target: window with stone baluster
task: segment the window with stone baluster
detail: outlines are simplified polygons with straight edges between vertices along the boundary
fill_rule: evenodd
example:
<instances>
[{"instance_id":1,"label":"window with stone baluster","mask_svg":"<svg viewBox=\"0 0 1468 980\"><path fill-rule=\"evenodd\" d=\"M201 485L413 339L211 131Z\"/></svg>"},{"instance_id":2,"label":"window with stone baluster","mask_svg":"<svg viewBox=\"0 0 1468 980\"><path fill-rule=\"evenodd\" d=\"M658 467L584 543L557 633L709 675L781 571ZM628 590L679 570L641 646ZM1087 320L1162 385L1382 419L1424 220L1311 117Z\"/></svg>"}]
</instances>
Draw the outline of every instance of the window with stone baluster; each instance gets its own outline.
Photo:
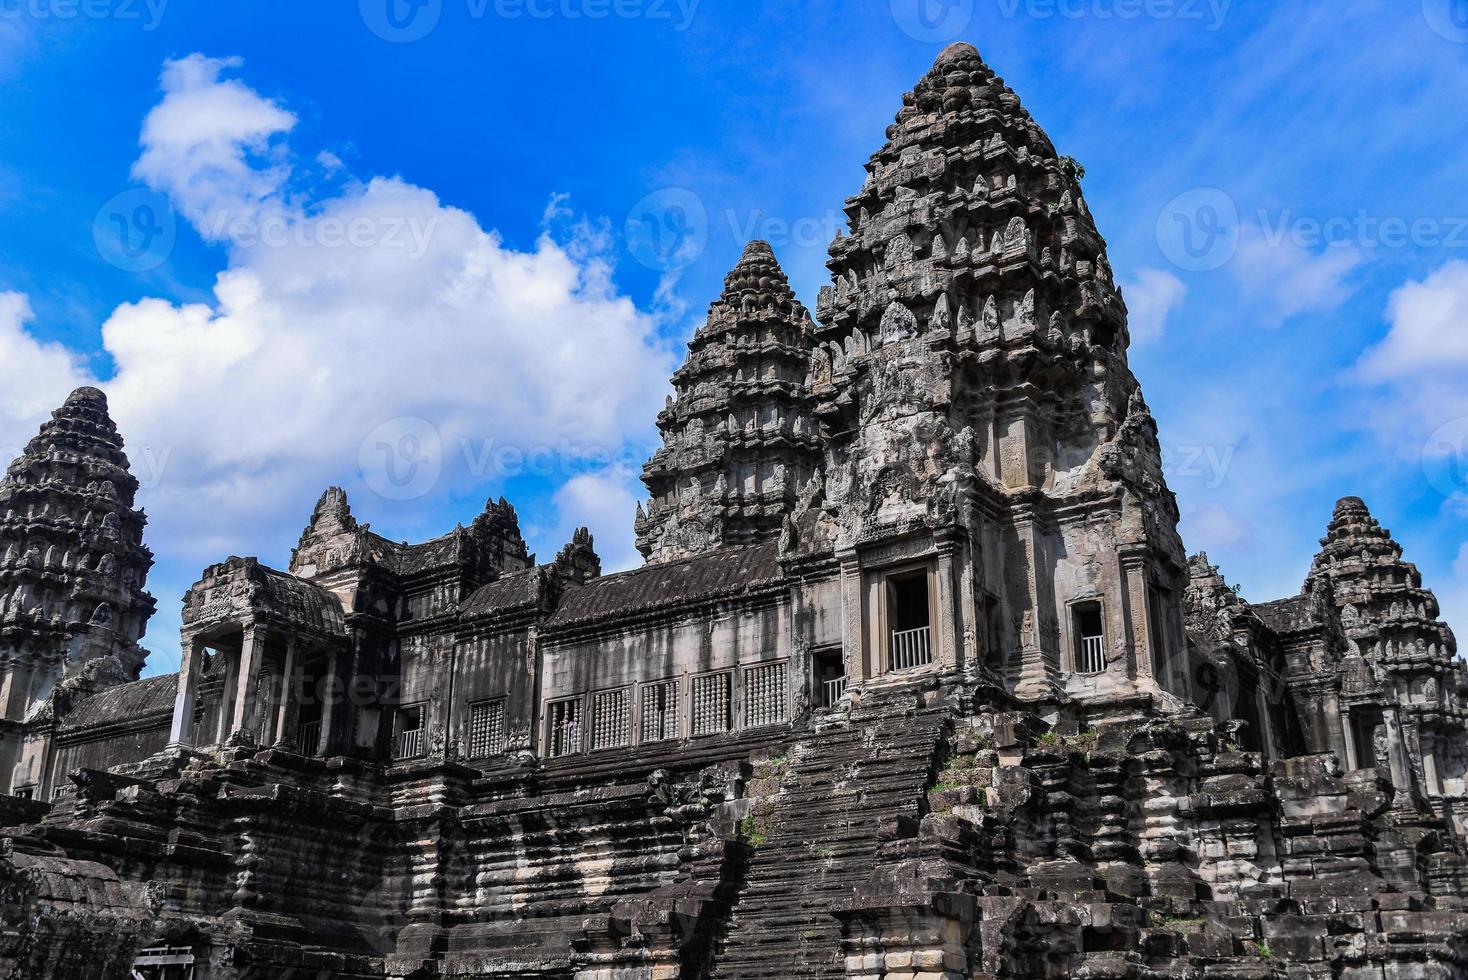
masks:
<instances>
[{"instance_id":1,"label":"window with stone baluster","mask_svg":"<svg viewBox=\"0 0 1468 980\"><path fill-rule=\"evenodd\" d=\"M629 741L629 715L628 692L624 690L598 692L594 697L592 731L592 751L628 746Z\"/></svg>"},{"instance_id":2,"label":"window with stone baluster","mask_svg":"<svg viewBox=\"0 0 1468 980\"><path fill-rule=\"evenodd\" d=\"M546 755L555 758L580 752L582 747L581 721L582 699L578 697L550 703L547 708L547 734Z\"/></svg>"},{"instance_id":3,"label":"window with stone baluster","mask_svg":"<svg viewBox=\"0 0 1468 980\"><path fill-rule=\"evenodd\" d=\"M788 719L788 699L787 664L783 662L744 669L744 728L753 728L785 723Z\"/></svg>"},{"instance_id":4,"label":"window with stone baluster","mask_svg":"<svg viewBox=\"0 0 1468 980\"><path fill-rule=\"evenodd\" d=\"M641 691L640 741L644 744L678 738L680 732L679 715L678 683L675 679L644 685Z\"/></svg>"},{"instance_id":5,"label":"window with stone baluster","mask_svg":"<svg viewBox=\"0 0 1468 980\"><path fill-rule=\"evenodd\" d=\"M471 703L468 738L468 757L475 759L485 758L503 753L506 747L505 724L505 700L498 699Z\"/></svg>"},{"instance_id":6,"label":"window with stone baluster","mask_svg":"<svg viewBox=\"0 0 1468 980\"><path fill-rule=\"evenodd\" d=\"M694 677L692 685L692 734L696 737L727 732L731 726L731 675L727 671Z\"/></svg>"}]
</instances>

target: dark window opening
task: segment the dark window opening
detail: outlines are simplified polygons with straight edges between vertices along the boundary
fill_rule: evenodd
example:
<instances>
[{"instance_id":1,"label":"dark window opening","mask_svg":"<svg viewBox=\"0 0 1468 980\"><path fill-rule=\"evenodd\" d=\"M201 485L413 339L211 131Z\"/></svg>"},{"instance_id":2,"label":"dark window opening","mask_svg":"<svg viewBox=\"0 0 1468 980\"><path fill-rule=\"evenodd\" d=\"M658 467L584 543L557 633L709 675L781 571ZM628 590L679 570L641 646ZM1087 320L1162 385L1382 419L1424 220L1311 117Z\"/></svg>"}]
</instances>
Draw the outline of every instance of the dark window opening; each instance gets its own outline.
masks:
<instances>
[{"instance_id":1,"label":"dark window opening","mask_svg":"<svg viewBox=\"0 0 1468 980\"><path fill-rule=\"evenodd\" d=\"M1072 630L1075 653L1076 671L1083 674L1098 674L1106 671L1106 658L1102 610L1100 602L1081 602L1072 606Z\"/></svg>"},{"instance_id":2,"label":"dark window opening","mask_svg":"<svg viewBox=\"0 0 1468 980\"><path fill-rule=\"evenodd\" d=\"M817 699L817 706L821 708L837 707L846 691L847 679L840 651L818 654L813 657L813 669Z\"/></svg>"},{"instance_id":3,"label":"dark window opening","mask_svg":"<svg viewBox=\"0 0 1468 980\"><path fill-rule=\"evenodd\" d=\"M394 758L407 759L423 756L425 752L425 743L424 739L426 716L425 706L421 705L400 707L395 716Z\"/></svg>"}]
</instances>

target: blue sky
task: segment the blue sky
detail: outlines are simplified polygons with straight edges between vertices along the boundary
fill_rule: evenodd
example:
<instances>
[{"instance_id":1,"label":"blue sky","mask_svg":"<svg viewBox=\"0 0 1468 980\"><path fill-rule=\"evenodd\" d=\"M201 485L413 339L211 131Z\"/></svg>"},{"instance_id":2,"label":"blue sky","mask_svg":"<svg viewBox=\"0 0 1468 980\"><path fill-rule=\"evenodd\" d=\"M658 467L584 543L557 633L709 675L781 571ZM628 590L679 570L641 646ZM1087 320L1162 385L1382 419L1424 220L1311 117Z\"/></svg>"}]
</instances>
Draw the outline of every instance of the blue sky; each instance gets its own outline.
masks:
<instances>
[{"instance_id":1,"label":"blue sky","mask_svg":"<svg viewBox=\"0 0 1468 980\"><path fill-rule=\"evenodd\" d=\"M813 307L841 210L907 91L948 40L970 40L1015 89L1061 151L1086 165L1085 190L1134 316L1132 360L1160 426L1189 551L1205 550L1256 601L1297 592L1337 496L1363 495L1444 600L1450 622L1468 622L1468 320L1468 0L1341 0L1328 4L1209 0L906 0L764 5L699 0L341 0L332 3L135 0L0 0L0 448L8 459L76 383L103 384L144 487L160 608L150 631L151 673L175 667L179 598L207 563L246 553L281 566L324 486L345 485L358 516L392 538L422 539L472 519L488 496L508 495L543 558L589 522L609 567L629 566L637 464L651 450L668 374L747 237L769 238L804 300Z\"/></svg>"}]
</instances>

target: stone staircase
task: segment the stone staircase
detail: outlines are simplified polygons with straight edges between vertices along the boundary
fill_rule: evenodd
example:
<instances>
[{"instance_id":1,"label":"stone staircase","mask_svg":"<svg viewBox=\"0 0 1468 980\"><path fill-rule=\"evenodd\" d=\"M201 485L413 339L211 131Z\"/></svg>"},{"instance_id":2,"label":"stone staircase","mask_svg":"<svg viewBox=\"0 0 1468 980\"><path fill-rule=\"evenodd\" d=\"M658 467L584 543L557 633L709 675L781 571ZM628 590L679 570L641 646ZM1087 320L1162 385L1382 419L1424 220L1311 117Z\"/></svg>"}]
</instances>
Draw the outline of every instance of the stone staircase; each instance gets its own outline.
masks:
<instances>
[{"instance_id":1,"label":"stone staircase","mask_svg":"<svg viewBox=\"0 0 1468 980\"><path fill-rule=\"evenodd\" d=\"M883 820L900 816L917 818L946 721L943 712L919 710L911 694L864 708L857 716L809 735L792 749L772 811L762 820L756 819L752 835L755 846L744 884L710 976L719 980L785 980L845 977L840 925L832 913L838 902L851 896L873 870Z\"/></svg>"}]
</instances>

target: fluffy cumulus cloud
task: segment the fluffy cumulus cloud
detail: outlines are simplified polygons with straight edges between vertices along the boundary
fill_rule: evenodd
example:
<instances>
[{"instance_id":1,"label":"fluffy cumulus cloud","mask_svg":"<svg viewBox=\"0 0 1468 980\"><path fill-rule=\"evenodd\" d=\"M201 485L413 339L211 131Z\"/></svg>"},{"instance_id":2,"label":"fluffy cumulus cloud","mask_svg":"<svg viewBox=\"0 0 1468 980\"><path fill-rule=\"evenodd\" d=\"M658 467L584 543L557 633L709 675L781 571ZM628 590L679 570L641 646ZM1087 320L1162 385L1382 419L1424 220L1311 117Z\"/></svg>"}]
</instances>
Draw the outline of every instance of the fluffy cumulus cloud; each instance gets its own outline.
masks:
<instances>
[{"instance_id":1,"label":"fluffy cumulus cloud","mask_svg":"<svg viewBox=\"0 0 1468 980\"><path fill-rule=\"evenodd\" d=\"M32 318L32 311L25 296L15 293L0 293L0 457L0 466L4 466L18 454L37 427L60 402L60 397L72 388L89 381L90 377L83 364L64 346L39 342L25 327Z\"/></svg>"},{"instance_id":2,"label":"fluffy cumulus cloud","mask_svg":"<svg viewBox=\"0 0 1468 980\"><path fill-rule=\"evenodd\" d=\"M605 571L610 572L636 567L642 560L629 534L638 501L644 494L636 474L628 468L618 467L598 473L580 474L567 482L556 492L554 500L562 519L555 538L568 540L577 526L587 526L593 534Z\"/></svg>"},{"instance_id":3,"label":"fluffy cumulus cloud","mask_svg":"<svg viewBox=\"0 0 1468 980\"><path fill-rule=\"evenodd\" d=\"M116 308L102 330L116 373L103 383L147 491L154 551L195 568L239 548L270 550L301 527L316 493L330 483L346 483L361 516L410 526L429 504L480 492L525 457L500 451L510 445L552 461L545 477L565 486L554 502L587 511L606 550L625 562L631 539L631 487L624 474L601 475L584 460L611 459L626 442L649 433L674 364L652 317L640 310L614 285L606 229L571 215L560 200L548 211L546 230L530 250L513 250L473 215L398 177L338 178L329 192L309 187L315 163L303 164L287 141L295 117L236 78L238 62L191 56L165 66L162 99L144 122L135 178L168 198L190 226L228 251L208 303L183 305L147 298ZM86 375L61 349L39 346L22 332L23 300L0 301L0 361L6 373L34 377L25 389L0 383L0 411L36 415L35 390L53 408L59 391Z\"/></svg>"},{"instance_id":4,"label":"fluffy cumulus cloud","mask_svg":"<svg viewBox=\"0 0 1468 980\"><path fill-rule=\"evenodd\" d=\"M1154 343L1162 338L1168 317L1186 299L1187 287L1177 276L1164 270L1145 268L1138 271L1135 279L1122 283L1122 288L1129 313L1129 325L1132 341L1136 344Z\"/></svg>"},{"instance_id":5,"label":"fluffy cumulus cloud","mask_svg":"<svg viewBox=\"0 0 1468 980\"><path fill-rule=\"evenodd\" d=\"M1396 446L1405 457L1420 457L1429 484L1457 510L1468 509L1468 262L1455 259L1418 281L1409 281L1391 293L1386 313L1389 331L1382 341L1365 352L1357 366L1356 377L1373 392L1368 410L1370 422L1387 444Z\"/></svg>"}]
</instances>

